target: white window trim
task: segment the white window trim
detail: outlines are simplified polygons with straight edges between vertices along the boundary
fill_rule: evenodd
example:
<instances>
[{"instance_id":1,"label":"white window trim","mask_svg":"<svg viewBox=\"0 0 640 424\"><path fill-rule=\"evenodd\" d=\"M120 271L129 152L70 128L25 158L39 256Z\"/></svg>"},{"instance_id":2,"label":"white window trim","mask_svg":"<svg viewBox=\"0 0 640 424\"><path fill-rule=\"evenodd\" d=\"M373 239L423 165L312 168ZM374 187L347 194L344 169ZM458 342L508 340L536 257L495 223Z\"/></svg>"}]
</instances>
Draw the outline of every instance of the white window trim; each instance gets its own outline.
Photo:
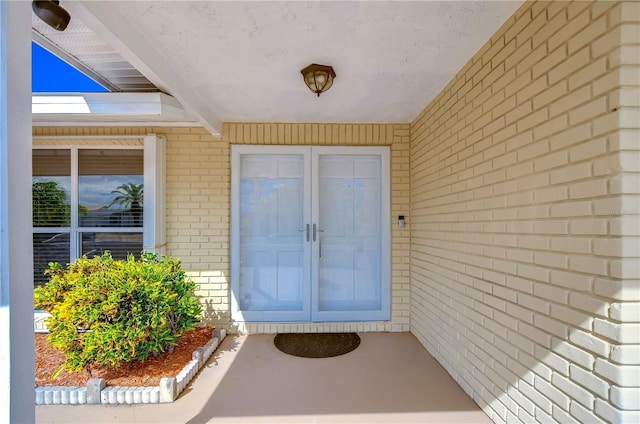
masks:
<instances>
[{"instance_id":1,"label":"white window trim","mask_svg":"<svg viewBox=\"0 0 640 424\"><path fill-rule=\"evenodd\" d=\"M34 136L33 141L51 141L62 140L69 141L69 144L51 145L42 144L33 146L32 150L45 149L69 149L71 154L71 205L77 204L78 188L78 150L98 149L103 150L143 150L144 164L143 174L144 190L143 227L79 227L78 222L77 208L71 208L71 218L70 227L33 227L33 233L46 233L50 232L65 233L70 233L70 261L75 261L80 254L78 233L85 232L98 232L139 233L142 229L143 237L143 251L164 254L166 250L165 231L165 208L166 158L166 140L164 136L153 134L142 136ZM125 145L117 146L99 144L100 140L134 140L142 141L143 145ZM91 145L79 145L83 141L99 142Z\"/></svg>"},{"instance_id":2,"label":"white window trim","mask_svg":"<svg viewBox=\"0 0 640 424\"><path fill-rule=\"evenodd\" d=\"M166 197L165 193L166 173L166 138L155 134L151 134L144 137L144 198L143 219L143 250L147 252L152 252L160 254L166 254L166 238L165 223Z\"/></svg>"}]
</instances>

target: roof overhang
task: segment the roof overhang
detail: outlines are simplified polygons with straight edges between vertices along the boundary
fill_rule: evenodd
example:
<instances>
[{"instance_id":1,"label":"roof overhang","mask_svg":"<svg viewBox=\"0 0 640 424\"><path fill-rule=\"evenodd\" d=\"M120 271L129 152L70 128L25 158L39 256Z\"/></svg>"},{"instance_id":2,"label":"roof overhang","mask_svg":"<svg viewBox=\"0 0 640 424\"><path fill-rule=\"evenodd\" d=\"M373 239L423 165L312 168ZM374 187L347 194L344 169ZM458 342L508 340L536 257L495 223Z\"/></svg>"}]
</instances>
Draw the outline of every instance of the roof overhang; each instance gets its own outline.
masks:
<instances>
[{"instance_id":1,"label":"roof overhang","mask_svg":"<svg viewBox=\"0 0 640 424\"><path fill-rule=\"evenodd\" d=\"M222 122L206 100L196 85L173 67L171 61L167 61L164 57L136 28L132 27L126 18L109 2L85 1L68 2L65 6L70 13L86 24L156 86L163 92L171 93L199 124L215 135L221 135Z\"/></svg>"},{"instance_id":2,"label":"roof overhang","mask_svg":"<svg viewBox=\"0 0 640 424\"><path fill-rule=\"evenodd\" d=\"M32 93L32 118L34 126L89 125L159 125L170 126L199 125L198 119L189 114L175 98L164 93L157 92L153 93Z\"/></svg>"}]
</instances>

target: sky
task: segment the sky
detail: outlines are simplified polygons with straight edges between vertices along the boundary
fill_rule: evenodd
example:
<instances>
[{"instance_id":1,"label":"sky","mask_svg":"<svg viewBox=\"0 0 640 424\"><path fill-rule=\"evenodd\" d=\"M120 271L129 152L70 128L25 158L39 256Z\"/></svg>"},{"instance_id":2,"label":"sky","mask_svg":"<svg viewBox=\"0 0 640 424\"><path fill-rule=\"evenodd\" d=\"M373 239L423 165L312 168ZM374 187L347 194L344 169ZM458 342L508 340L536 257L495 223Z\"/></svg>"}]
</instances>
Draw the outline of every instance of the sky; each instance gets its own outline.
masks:
<instances>
[{"instance_id":1,"label":"sky","mask_svg":"<svg viewBox=\"0 0 640 424\"><path fill-rule=\"evenodd\" d=\"M32 43L32 92L36 93L43 92L106 92L109 91L89 78L85 75L63 61L35 43Z\"/></svg>"}]
</instances>

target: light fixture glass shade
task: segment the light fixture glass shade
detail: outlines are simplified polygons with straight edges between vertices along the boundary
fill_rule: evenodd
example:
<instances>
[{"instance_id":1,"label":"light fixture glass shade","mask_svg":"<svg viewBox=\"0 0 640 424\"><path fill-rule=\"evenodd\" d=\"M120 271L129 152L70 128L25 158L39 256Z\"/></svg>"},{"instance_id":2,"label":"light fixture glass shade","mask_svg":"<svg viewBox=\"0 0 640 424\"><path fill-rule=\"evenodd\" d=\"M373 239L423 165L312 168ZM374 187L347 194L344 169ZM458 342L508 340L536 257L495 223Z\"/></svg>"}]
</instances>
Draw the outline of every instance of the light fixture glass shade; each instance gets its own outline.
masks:
<instances>
[{"instance_id":1,"label":"light fixture glass shade","mask_svg":"<svg viewBox=\"0 0 640 424\"><path fill-rule=\"evenodd\" d=\"M59 5L59 1L55 0L39 1L32 1L32 8L35 14L43 21L53 28L60 31L64 31L69 23L71 18L69 13Z\"/></svg>"},{"instance_id":2,"label":"light fixture glass shade","mask_svg":"<svg viewBox=\"0 0 640 424\"><path fill-rule=\"evenodd\" d=\"M320 96L321 93L326 91L331 87L336 76L334 69L330 66L316 64L312 64L301 70L305 83L309 88L313 92Z\"/></svg>"}]
</instances>

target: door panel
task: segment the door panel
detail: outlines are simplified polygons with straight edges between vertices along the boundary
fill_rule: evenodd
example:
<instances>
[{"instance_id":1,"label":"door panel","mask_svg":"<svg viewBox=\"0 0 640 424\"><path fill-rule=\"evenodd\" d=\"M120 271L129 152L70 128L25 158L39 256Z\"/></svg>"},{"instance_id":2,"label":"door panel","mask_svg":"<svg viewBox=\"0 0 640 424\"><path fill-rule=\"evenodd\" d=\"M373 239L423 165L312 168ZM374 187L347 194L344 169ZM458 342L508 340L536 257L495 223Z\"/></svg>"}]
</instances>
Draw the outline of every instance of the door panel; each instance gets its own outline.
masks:
<instances>
[{"instance_id":1,"label":"door panel","mask_svg":"<svg viewBox=\"0 0 640 424\"><path fill-rule=\"evenodd\" d=\"M239 171L239 178L234 182L233 191L238 201L233 210L235 236L234 241L238 248L232 251L235 258L233 269L237 276L232 302L246 321L263 320L309 320L309 289L308 264L309 248L299 230L304 227L303 222L308 213L305 185L308 179L304 172L304 154L245 154L235 157L236 167Z\"/></svg>"},{"instance_id":2,"label":"door panel","mask_svg":"<svg viewBox=\"0 0 640 424\"><path fill-rule=\"evenodd\" d=\"M359 148L326 149L314 149L314 160L319 170L314 186L318 194L317 220L322 231L318 235L317 302L312 309L315 320L361 320L384 319L383 295L382 284L388 285L388 277L384 269L383 212L386 208L382 201L383 181L383 157L379 155L364 155Z\"/></svg>"},{"instance_id":3,"label":"door panel","mask_svg":"<svg viewBox=\"0 0 640 424\"><path fill-rule=\"evenodd\" d=\"M389 221L388 148L275 146L232 146L232 319L242 321L333 321L388 320L390 313Z\"/></svg>"}]
</instances>

